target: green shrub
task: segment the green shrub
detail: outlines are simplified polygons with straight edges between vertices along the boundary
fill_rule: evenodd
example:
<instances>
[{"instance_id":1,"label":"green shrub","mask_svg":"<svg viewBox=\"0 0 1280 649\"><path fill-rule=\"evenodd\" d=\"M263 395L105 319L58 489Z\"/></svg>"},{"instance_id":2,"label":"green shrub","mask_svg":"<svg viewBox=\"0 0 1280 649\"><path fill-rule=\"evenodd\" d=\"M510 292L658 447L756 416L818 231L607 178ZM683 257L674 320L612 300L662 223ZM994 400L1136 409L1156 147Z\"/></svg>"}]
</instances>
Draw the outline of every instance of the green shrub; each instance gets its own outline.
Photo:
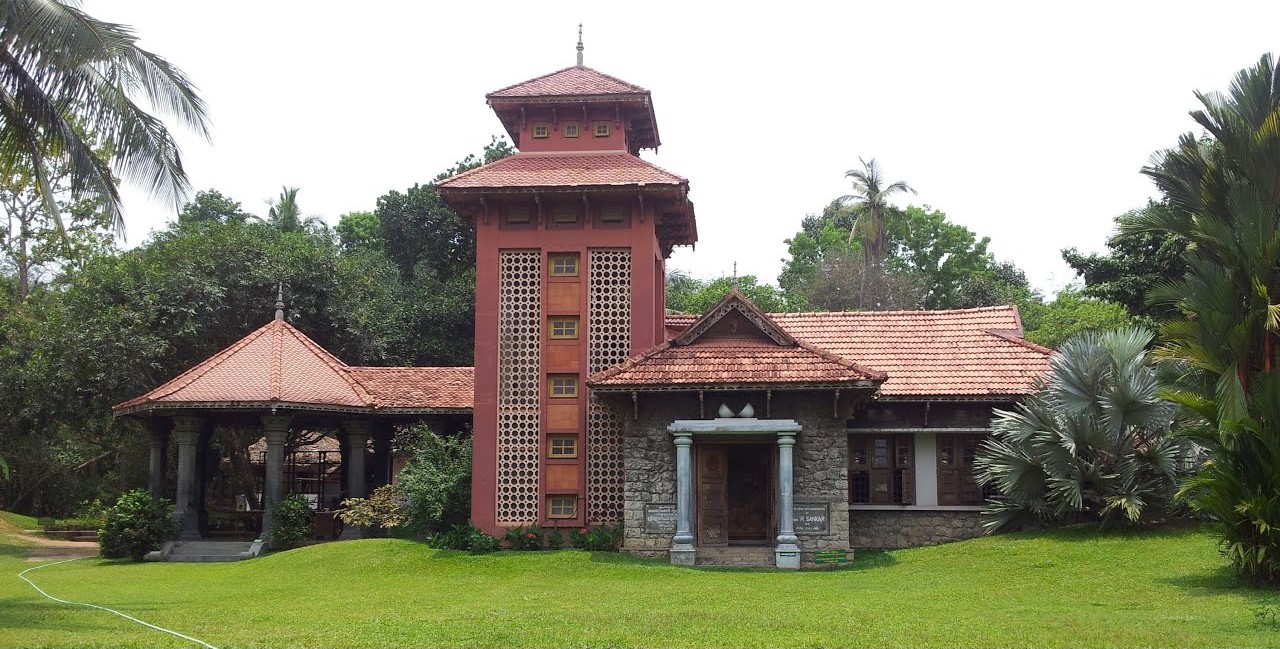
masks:
<instances>
[{"instance_id":1,"label":"green shrub","mask_svg":"<svg viewBox=\"0 0 1280 649\"><path fill-rule=\"evenodd\" d=\"M441 549L460 550L468 551L474 554L481 554L497 551L500 547L500 540L485 533L468 522L443 532L428 537L428 544L432 547Z\"/></svg>"},{"instance_id":2,"label":"green shrub","mask_svg":"<svg viewBox=\"0 0 1280 649\"><path fill-rule=\"evenodd\" d=\"M553 528L545 531L544 538L545 546L550 550L558 550L564 547L565 539L563 533L558 529Z\"/></svg>"},{"instance_id":3,"label":"green shrub","mask_svg":"<svg viewBox=\"0 0 1280 649\"><path fill-rule=\"evenodd\" d=\"M570 531L569 536L570 544L573 548L591 551L601 551L616 552L620 548L623 535L623 527L621 523L614 526L604 525L593 529L585 528Z\"/></svg>"},{"instance_id":4,"label":"green shrub","mask_svg":"<svg viewBox=\"0 0 1280 649\"><path fill-rule=\"evenodd\" d=\"M290 494L271 507L272 521L273 528L270 533L269 544L271 550L286 550L298 546L310 537L312 528L311 521L312 513L305 498L298 494Z\"/></svg>"},{"instance_id":5,"label":"green shrub","mask_svg":"<svg viewBox=\"0 0 1280 649\"><path fill-rule=\"evenodd\" d=\"M136 489L121 496L117 503L107 511L102 527L98 530L101 556L108 558L129 558L136 562L141 562L148 552L160 549L162 543L176 532L173 517L173 505L169 501L153 498L146 490Z\"/></svg>"},{"instance_id":6,"label":"green shrub","mask_svg":"<svg viewBox=\"0 0 1280 649\"><path fill-rule=\"evenodd\" d=\"M82 517L51 519L40 519L40 528L46 531L65 531L96 530L104 526L106 520L105 516L98 517Z\"/></svg>"},{"instance_id":7,"label":"green shrub","mask_svg":"<svg viewBox=\"0 0 1280 649\"><path fill-rule=\"evenodd\" d=\"M470 513L471 453L471 437L442 437L425 426L416 426L403 433L399 441L410 454L409 460L398 475L396 493L407 502L404 525L416 532L435 534L468 524Z\"/></svg>"},{"instance_id":8,"label":"green shrub","mask_svg":"<svg viewBox=\"0 0 1280 649\"><path fill-rule=\"evenodd\" d=\"M399 526L405 522L404 507L397 497L396 488L390 484L376 488L369 498L350 498L342 501L343 509L338 512L337 517L346 525L375 530L388 530Z\"/></svg>"},{"instance_id":9,"label":"green shrub","mask_svg":"<svg viewBox=\"0 0 1280 649\"><path fill-rule=\"evenodd\" d=\"M541 528L535 525L527 527L521 526L508 529L501 539L510 549L520 551L529 551L540 550L544 547Z\"/></svg>"}]
</instances>

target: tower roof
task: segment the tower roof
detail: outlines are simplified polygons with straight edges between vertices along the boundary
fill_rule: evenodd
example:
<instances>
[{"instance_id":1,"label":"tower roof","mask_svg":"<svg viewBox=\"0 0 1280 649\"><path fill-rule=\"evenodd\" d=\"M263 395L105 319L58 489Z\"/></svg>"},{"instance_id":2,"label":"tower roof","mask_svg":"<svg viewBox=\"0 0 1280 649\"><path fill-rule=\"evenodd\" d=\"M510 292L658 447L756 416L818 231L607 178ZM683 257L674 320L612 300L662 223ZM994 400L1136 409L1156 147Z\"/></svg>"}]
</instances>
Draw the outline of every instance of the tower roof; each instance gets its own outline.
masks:
<instances>
[{"instance_id":1,"label":"tower roof","mask_svg":"<svg viewBox=\"0 0 1280 649\"><path fill-rule=\"evenodd\" d=\"M612 104L629 115L629 127L637 149L655 149L661 144L650 90L582 65L575 65L490 92L486 96L487 102L500 118L513 141L519 147L519 133L523 107L533 105L555 105L584 108L589 104Z\"/></svg>"},{"instance_id":2,"label":"tower roof","mask_svg":"<svg viewBox=\"0 0 1280 649\"><path fill-rule=\"evenodd\" d=\"M577 101L595 99L599 100L616 99L620 96L649 96L651 91L582 65L575 65L543 75L489 93L485 96L491 103L511 99L571 99Z\"/></svg>"}]
</instances>

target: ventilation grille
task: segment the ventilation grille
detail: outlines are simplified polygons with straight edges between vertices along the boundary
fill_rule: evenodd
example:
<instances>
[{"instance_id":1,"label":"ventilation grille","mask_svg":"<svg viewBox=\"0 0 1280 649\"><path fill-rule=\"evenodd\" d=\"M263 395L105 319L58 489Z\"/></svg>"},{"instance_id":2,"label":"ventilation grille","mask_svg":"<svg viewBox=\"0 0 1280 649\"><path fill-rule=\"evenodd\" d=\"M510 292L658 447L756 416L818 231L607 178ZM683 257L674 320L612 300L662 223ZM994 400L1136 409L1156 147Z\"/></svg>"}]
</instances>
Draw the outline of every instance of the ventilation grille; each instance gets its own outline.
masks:
<instances>
[{"instance_id":1,"label":"ventilation grille","mask_svg":"<svg viewBox=\"0 0 1280 649\"><path fill-rule=\"evenodd\" d=\"M499 335L497 415L497 462L496 517L498 523L532 524L538 520L540 397L539 391L541 300L541 252L500 252L498 321Z\"/></svg>"},{"instance_id":2,"label":"ventilation grille","mask_svg":"<svg viewBox=\"0 0 1280 649\"><path fill-rule=\"evenodd\" d=\"M625 250L590 250L588 266L588 370L592 375L627 360L630 353L631 252ZM616 523L622 520L624 488L622 422L615 412L591 393L588 401L586 457L587 485L587 520L592 524Z\"/></svg>"}]
</instances>

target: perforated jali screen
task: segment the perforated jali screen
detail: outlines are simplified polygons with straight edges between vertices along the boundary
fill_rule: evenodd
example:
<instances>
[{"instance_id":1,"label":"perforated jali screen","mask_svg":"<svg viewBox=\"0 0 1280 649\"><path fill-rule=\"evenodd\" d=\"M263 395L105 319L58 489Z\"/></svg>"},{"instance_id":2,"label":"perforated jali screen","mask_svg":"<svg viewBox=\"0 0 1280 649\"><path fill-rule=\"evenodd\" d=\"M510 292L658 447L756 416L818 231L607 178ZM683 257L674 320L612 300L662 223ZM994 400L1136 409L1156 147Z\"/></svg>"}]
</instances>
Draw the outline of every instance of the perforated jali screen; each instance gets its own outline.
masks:
<instances>
[{"instance_id":1,"label":"perforated jali screen","mask_svg":"<svg viewBox=\"0 0 1280 649\"><path fill-rule=\"evenodd\" d=\"M538 519L539 497L540 420L539 391L541 311L541 253L537 251L502 251L499 256L499 288L498 321L499 332L497 418L497 461L496 518L499 523L535 523Z\"/></svg>"},{"instance_id":2,"label":"perforated jali screen","mask_svg":"<svg viewBox=\"0 0 1280 649\"><path fill-rule=\"evenodd\" d=\"M588 270L588 371L593 374L625 361L629 355L631 334L630 302L631 294L631 250L594 249L589 251ZM586 441L587 515L589 523L616 523L622 520L624 489L622 423L618 415L592 394L588 402Z\"/></svg>"}]
</instances>

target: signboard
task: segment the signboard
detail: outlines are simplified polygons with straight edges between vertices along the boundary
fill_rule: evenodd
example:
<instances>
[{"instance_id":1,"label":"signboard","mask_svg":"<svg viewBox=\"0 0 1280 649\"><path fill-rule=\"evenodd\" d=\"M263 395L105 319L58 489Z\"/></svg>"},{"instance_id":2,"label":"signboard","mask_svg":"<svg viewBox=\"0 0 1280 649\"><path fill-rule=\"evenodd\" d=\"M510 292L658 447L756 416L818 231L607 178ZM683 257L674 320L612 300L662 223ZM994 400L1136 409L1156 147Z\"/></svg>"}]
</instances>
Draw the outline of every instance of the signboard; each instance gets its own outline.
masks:
<instances>
[{"instance_id":1,"label":"signboard","mask_svg":"<svg viewBox=\"0 0 1280 649\"><path fill-rule=\"evenodd\" d=\"M847 565L848 561L846 552L842 550L823 550L815 552L815 565L825 565L842 566Z\"/></svg>"},{"instance_id":2,"label":"signboard","mask_svg":"<svg viewBox=\"0 0 1280 649\"><path fill-rule=\"evenodd\" d=\"M644 532L656 534L675 534L677 527L677 507L675 503L645 503L644 508Z\"/></svg>"},{"instance_id":3,"label":"signboard","mask_svg":"<svg viewBox=\"0 0 1280 649\"><path fill-rule=\"evenodd\" d=\"M793 506L794 531L799 534L825 534L830 532L830 503L824 502L795 502Z\"/></svg>"}]
</instances>

